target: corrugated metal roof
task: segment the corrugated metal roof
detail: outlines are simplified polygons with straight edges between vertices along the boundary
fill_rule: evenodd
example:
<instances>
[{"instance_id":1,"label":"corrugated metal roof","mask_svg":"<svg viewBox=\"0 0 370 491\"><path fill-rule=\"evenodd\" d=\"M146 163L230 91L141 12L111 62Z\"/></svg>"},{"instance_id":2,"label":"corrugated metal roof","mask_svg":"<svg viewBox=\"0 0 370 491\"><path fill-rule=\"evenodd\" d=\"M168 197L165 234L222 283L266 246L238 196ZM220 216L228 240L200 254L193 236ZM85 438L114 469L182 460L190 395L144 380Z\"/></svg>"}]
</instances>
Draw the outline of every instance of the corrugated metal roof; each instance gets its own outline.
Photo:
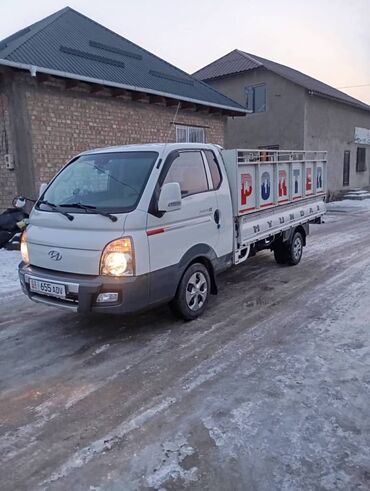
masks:
<instances>
[{"instance_id":1,"label":"corrugated metal roof","mask_svg":"<svg viewBox=\"0 0 370 491\"><path fill-rule=\"evenodd\" d=\"M76 11L67 7L7 38L0 42L0 65L2 60L57 71L63 73L129 86L136 90L150 90L165 94L177 99L193 100L205 105L227 108L243 114L247 111L241 105L202 82Z\"/></svg>"},{"instance_id":2,"label":"corrugated metal roof","mask_svg":"<svg viewBox=\"0 0 370 491\"><path fill-rule=\"evenodd\" d=\"M195 72L193 76L201 80L210 80L227 76L243 72L260 67L262 65L251 59L250 59L245 56L238 50L234 50L215 61Z\"/></svg>"},{"instance_id":3,"label":"corrugated metal roof","mask_svg":"<svg viewBox=\"0 0 370 491\"><path fill-rule=\"evenodd\" d=\"M303 87L315 95L326 97L370 111L370 106L328 85L292 68L286 66L261 57L238 50L234 50L210 64L192 74L197 78L204 81L221 78L255 69L262 67L275 73L282 77L287 79L294 83Z\"/></svg>"}]
</instances>

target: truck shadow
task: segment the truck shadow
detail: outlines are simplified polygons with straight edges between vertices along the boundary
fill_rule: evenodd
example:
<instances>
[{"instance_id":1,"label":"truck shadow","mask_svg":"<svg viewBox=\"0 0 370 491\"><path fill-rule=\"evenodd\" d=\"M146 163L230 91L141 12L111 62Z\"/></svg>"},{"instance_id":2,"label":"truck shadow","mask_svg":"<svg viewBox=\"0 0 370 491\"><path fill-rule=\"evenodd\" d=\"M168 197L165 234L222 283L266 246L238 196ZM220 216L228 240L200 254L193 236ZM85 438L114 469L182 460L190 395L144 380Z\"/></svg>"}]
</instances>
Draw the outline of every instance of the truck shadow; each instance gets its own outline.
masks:
<instances>
[{"instance_id":1,"label":"truck shadow","mask_svg":"<svg viewBox=\"0 0 370 491\"><path fill-rule=\"evenodd\" d=\"M183 324L181 320L175 318L167 305L143 312L130 315L91 314L85 315L73 315L71 319L78 332L94 336L106 338L119 338L130 337L134 335L140 336L146 332L163 331L178 324Z\"/></svg>"},{"instance_id":2,"label":"truck shadow","mask_svg":"<svg viewBox=\"0 0 370 491\"><path fill-rule=\"evenodd\" d=\"M128 315L92 314L85 315L71 314L65 314L58 319L58 323L66 323L66 328L69 332L74 331L89 337L96 337L105 341L137 337L150 333L156 333L160 334L169 330L197 330L194 325L199 325L199 329L204 329L204 325L218 314L218 304L222 305L224 296L231 286L233 291L226 295L239 295L241 288L247 288L251 294L254 289L259 295L260 287L256 288L256 277L260 285L263 273L271 275L271 268L274 264L278 270L282 267L275 263L271 254L263 253L252 258L241 267L234 267L219 277L219 295L211 296L208 309L200 319L189 323L177 318L166 304L144 312ZM270 287L266 286L266 290Z\"/></svg>"},{"instance_id":3,"label":"truck shadow","mask_svg":"<svg viewBox=\"0 0 370 491\"><path fill-rule=\"evenodd\" d=\"M266 250L250 259L240 266L232 268L219 277L219 294L210 298L208 309L200 319L189 323L175 317L167 305L159 307L140 313L129 315L92 314L86 315L59 313L54 317L54 325L62 336L72 339L79 338L83 345L82 350L88 350L105 343L133 343L139 346L161 335L170 333L179 340L208 329L210 325L227 319L224 306L229 305L231 309L235 310L235 302L240 302L240 306L257 306L264 304L268 308L270 296L274 295L275 287L271 286L271 275L276 275L275 280L279 283L289 283L292 269L276 264L272 254Z\"/></svg>"},{"instance_id":4,"label":"truck shadow","mask_svg":"<svg viewBox=\"0 0 370 491\"><path fill-rule=\"evenodd\" d=\"M68 359L79 366L97 365L103 363L113 363L112 357L118 356L121 365L128 356L136 357L148 350L162 353L167 347L172 352L180 347L194 343L210 330L234 330L228 324L228 319L239 310L244 319L262 307L267 310L277 299L275 289L271 285L272 268L276 267L276 276L281 280L289 280L289 275L280 275L281 268L275 263L272 254L262 253L243 264L224 273L219 279L219 295L211 296L208 308L202 317L190 323L177 319L167 305L141 313L125 316L101 314L80 315L39 306L42 310L35 311L34 305L30 303L24 322L27 327L27 335L24 341L33 347L42 344L46 352L57 354L62 367ZM49 361L49 355L45 354Z\"/></svg>"}]
</instances>

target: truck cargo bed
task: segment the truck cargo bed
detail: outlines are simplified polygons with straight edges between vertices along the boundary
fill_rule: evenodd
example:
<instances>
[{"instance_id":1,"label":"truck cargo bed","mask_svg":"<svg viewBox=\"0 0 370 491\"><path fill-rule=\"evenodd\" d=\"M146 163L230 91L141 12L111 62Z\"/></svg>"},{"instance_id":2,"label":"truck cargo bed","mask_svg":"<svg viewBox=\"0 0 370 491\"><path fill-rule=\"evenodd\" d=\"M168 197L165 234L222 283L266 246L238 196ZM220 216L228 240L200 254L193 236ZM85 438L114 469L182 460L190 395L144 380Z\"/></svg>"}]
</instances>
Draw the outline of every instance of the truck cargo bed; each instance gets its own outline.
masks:
<instances>
[{"instance_id":1,"label":"truck cargo bed","mask_svg":"<svg viewBox=\"0 0 370 491\"><path fill-rule=\"evenodd\" d=\"M233 204L234 216L248 215L266 209L276 208L290 203L297 202L316 196L325 197L326 193L326 152L320 151L257 150L223 150L222 154L229 180Z\"/></svg>"},{"instance_id":2,"label":"truck cargo bed","mask_svg":"<svg viewBox=\"0 0 370 491\"><path fill-rule=\"evenodd\" d=\"M327 211L322 197L315 196L296 203L291 203L271 209L262 211L249 215L237 217L236 221L238 225L238 240L239 244L238 248L244 248L257 241L262 240L292 227L296 227L301 224L313 221L322 216Z\"/></svg>"},{"instance_id":3,"label":"truck cargo bed","mask_svg":"<svg viewBox=\"0 0 370 491\"><path fill-rule=\"evenodd\" d=\"M238 263L246 259L247 255L245 251L253 244L264 240L268 241L288 230L318 219L326 212L325 202L326 190L326 152L319 151L311 152L306 151L234 150L223 150L222 153L230 184L235 224L234 262Z\"/></svg>"}]
</instances>

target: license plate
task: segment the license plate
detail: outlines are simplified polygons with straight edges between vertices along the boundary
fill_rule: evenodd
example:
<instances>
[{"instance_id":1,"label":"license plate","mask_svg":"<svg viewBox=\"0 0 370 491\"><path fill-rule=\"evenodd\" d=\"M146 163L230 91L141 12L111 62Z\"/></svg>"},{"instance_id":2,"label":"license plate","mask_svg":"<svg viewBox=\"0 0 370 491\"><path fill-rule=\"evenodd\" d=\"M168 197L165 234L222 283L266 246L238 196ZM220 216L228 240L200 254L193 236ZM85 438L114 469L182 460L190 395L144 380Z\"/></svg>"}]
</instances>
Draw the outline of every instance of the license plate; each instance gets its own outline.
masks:
<instances>
[{"instance_id":1,"label":"license plate","mask_svg":"<svg viewBox=\"0 0 370 491\"><path fill-rule=\"evenodd\" d=\"M31 277L30 282L30 290L39 294L51 296L61 298L65 298L66 294L64 285L45 281L33 279Z\"/></svg>"}]
</instances>

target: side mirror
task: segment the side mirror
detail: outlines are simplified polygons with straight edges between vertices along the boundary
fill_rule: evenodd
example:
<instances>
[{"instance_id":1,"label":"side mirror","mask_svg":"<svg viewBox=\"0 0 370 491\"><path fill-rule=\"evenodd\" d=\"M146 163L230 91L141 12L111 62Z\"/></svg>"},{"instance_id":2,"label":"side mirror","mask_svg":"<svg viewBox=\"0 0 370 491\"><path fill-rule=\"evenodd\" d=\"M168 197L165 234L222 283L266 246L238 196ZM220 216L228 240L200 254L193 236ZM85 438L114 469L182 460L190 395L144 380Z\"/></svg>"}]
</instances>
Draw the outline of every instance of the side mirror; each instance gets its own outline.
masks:
<instances>
[{"instance_id":1,"label":"side mirror","mask_svg":"<svg viewBox=\"0 0 370 491\"><path fill-rule=\"evenodd\" d=\"M13 199L12 203L15 208L21 209L25 207L26 203L26 198L25 198L22 196L18 196Z\"/></svg>"},{"instance_id":2,"label":"side mirror","mask_svg":"<svg viewBox=\"0 0 370 491\"><path fill-rule=\"evenodd\" d=\"M173 211L181 209L182 203L181 191L179 183L174 182L172 183L167 183L162 186L158 202L158 211L167 212Z\"/></svg>"},{"instance_id":3,"label":"side mirror","mask_svg":"<svg viewBox=\"0 0 370 491\"><path fill-rule=\"evenodd\" d=\"M39 197L41 197L41 196L44 192L46 189L48 185L47 183L43 183L40 185L39 192Z\"/></svg>"}]
</instances>

